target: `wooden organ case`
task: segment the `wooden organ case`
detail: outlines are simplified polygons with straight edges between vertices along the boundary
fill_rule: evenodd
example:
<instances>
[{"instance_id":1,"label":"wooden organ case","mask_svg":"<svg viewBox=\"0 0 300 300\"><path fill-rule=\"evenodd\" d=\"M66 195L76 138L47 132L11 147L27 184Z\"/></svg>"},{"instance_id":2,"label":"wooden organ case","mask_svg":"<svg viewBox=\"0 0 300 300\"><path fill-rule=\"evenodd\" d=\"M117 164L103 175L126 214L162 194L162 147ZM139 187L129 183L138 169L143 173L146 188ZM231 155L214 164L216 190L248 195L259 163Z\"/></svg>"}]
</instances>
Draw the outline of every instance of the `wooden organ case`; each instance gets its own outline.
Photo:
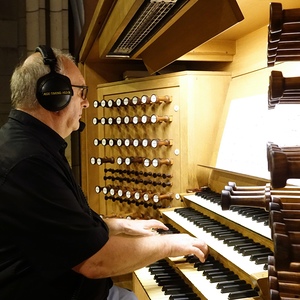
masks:
<instances>
[{"instance_id":1,"label":"wooden organ case","mask_svg":"<svg viewBox=\"0 0 300 300\"><path fill-rule=\"evenodd\" d=\"M230 74L225 72L196 72L181 72L172 74L98 85L98 100L94 100L94 116L90 121L89 141L90 145L88 169L90 190L88 195L89 199L95 199L100 205L99 211L106 215L139 218L159 218L158 208L181 206L180 193L190 188L198 187L195 168L199 159L206 161L210 158L203 155L208 151L202 150L210 146L209 136L213 135L216 129L218 114L218 107L222 107L227 91L230 80ZM215 112L215 125L205 126L207 115ZM191 147L194 137L199 141ZM199 122L205 125L201 128L195 125Z\"/></svg>"},{"instance_id":2,"label":"wooden organ case","mask_svg":"<svg viewBox=\"0 0 300 300\"><path fill-rule=\"evenodd\" d=\"M266 180L209 167L211 160L209 149L215 149L215 139L209 138L216 133L231 78L231 72L208 72L186 71L170 74L97 85L97 98L89 108L88 131L83 134L83 149L89 149L85 155L84 170L87 176L82 182L88 198L94 209L109 217L154 218L162 220L170 229L169 233L186 232L204 239L210 247L210 256L206 263L201 264L194 256L166 259L134 272L132 280L134 290L140 300L157 299L278 299L287 300L299 298L299 273L298 265L294 266L292 275L281 268L272 258L276 259L277 245L273 240L273 232L270 227L270 212L265 200L268 194L268 205L274 195L282 195L282 191L277 192ZM292 168L292 164L298 161L295 149L283 149L273 143L268 149L271 162L279 163L279 169L270 163L270 170L273 184L279 176L281 184L291 175L298 176L298 169ZM270 79L269 106L274 108L275 104L294 101L298 97L294 81L290 84L292 91L283 89L288 80L279 73L273 72ZM293 57L297 51L297 46L292 50L286 51L284 42L275 50L271 47L268 52L268 63L270 67L276 61ZM247 202L242 205L231 202L225 210L224 203L226 195L232 202L235 197L227 192L220 192L224 189L242 188L231 183L236 180L247 187L236 193ZM289 289L280 278L288 278L297 297L290 297ZM296 35L299 26L284 27L283 41L292 29ZM293 243L292 252L286 257L298 260L297 248ZM287 170L283 176L280 172L283 160ZM279 287L286 293L269 293ZM261 199L258 205L253 205L257 198ZM287 245L295 242L285 238ZM282 12L276 7L275 11L281 16ZM281 36L280 29L276 28L276 34ZM277 82L277 89L271 85ZM208 184L210 187L197 188ZM210 120L206 122L208 115Z\"/></svg>"}]
</instances>

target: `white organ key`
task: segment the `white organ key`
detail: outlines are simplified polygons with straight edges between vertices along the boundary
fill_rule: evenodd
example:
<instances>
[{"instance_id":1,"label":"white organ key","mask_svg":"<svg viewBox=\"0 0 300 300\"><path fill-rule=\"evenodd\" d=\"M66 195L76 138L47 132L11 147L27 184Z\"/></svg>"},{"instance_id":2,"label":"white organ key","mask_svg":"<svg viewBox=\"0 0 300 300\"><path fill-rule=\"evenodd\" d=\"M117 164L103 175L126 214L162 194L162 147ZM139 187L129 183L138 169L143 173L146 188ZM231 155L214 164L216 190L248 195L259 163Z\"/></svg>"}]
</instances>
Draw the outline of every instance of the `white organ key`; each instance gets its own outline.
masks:
<instances>
[{"instance_id":1,"label":"white organ key","mask_svg":"<svg viewBox=\"0 0 300 300\"><path fill-rule=\"evenodd\" d=\"M167 211L163 212L163 216L164 215L178 224L194 236L204 240L210 248L214 249L217 252L228 260L235 264L239 268L248 274L253 274L258 273L265 272L264 265L257 265L246 256L244 256L233 249L233 246L229 246L225 244L221 241L206 232L201 228L197 226L192 222L187 219L188 218L183 217L174 211Z\"/></svg>"},{"instance_id":2,"label":"white organ key","mask_svg":"<svg viewBox=\"0 0 300 300\"><path fill-rule=\"evenodd\" d=\"M269 226L255 221L250 218L247 218L241 215L234 211L228 210L222 210L221 206L216 203L213 203L205 199L200 196L192 195L188 195L184 198L215 213L234 222L255 232L269 239L271 239L271 230Z\"/></svg>"},{"instance_id":3,"label":"white organ key","mask_svg":"<svg viewBox=\"0 0 300 300\"><path fill-rule=\"evenodd\" d=\"M164 300L168 300L169 299L169 295L165 295L163 291L162 292L162 287L158 286L157 282L154 280L154 276L150 273L148 268L146 267L145 267L135 271L136 276L138 277L142 284L150 299Z\"/></svg>"}]
</instances>

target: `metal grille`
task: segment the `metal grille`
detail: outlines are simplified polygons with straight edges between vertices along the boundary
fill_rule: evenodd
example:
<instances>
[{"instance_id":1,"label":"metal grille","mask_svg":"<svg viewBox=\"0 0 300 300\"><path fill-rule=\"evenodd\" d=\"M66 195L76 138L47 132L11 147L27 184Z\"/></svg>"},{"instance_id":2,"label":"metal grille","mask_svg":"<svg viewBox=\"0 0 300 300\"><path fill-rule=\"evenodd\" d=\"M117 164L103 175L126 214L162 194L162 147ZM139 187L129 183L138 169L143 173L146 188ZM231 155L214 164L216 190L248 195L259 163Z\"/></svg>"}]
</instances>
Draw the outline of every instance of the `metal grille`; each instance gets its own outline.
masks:
<instances>
[{"instance_id":1,"label":"metal grille","mask_svg":"<svg viewBox=\"0 0 300 300\"><path fill-rule=\"evenodd\" d=\"M147 3L146 5L138 16L133 25L130 25L130 28L125 28L126 33L120 41L118 41L117 45L110 53L110 55L116 54L117 55L122 55L126 56L130 54L149 34L154 28L167 14L174 6L177 0L167 0L163 1L159 0L150 0L150 3Z\"/></svg>"}]
</instances>

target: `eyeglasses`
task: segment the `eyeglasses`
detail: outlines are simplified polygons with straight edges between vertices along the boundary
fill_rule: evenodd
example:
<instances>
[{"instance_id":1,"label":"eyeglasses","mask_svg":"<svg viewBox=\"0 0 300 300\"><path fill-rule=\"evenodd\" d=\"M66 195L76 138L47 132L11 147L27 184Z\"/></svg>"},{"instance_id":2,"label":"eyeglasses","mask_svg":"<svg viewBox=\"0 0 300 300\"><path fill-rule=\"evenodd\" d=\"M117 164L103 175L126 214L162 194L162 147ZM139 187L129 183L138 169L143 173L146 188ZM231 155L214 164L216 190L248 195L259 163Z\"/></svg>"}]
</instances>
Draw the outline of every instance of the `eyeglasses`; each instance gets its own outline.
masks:
<instances>
[{"instance_id":1,"label":"eyeglasses","mask_svg":"<svg viewBox=\"0 0 300 300\"><path fill-rule=\"evenodd\" d=\"M88 91L88 86L82 85L72 85L70 86L75 87L81 89L81 92L80 97L84 100L86 100Z\"/></svg>"}]
</instances>

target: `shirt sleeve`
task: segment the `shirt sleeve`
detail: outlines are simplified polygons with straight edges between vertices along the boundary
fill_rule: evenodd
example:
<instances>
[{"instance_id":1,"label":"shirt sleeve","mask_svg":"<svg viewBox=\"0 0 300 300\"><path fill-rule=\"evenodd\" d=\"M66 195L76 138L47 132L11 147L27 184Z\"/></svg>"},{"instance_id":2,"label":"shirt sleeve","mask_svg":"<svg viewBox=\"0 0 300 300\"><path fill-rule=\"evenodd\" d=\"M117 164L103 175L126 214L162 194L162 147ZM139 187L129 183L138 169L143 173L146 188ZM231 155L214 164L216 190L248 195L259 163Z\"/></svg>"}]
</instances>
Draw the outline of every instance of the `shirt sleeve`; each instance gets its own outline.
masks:
<instances>
[{"instance_id":1,"label":"shirt sleeve","mask_svg":"<svg viewBox=\"0 0 300 300\"><path fill-rule=\"evenodd\" d=\"M55 162L43 157L32 157L17 164L8 175L3 186L4 196L0 201L1 220L0 224L5 232L21 250L34 269L47 278L55 278L91 256L104 246L108 239L107 227L103 221L92 217L92 213L82 199L78 195L67 175L58 168Z\"/></svg>"}]
</instances>

